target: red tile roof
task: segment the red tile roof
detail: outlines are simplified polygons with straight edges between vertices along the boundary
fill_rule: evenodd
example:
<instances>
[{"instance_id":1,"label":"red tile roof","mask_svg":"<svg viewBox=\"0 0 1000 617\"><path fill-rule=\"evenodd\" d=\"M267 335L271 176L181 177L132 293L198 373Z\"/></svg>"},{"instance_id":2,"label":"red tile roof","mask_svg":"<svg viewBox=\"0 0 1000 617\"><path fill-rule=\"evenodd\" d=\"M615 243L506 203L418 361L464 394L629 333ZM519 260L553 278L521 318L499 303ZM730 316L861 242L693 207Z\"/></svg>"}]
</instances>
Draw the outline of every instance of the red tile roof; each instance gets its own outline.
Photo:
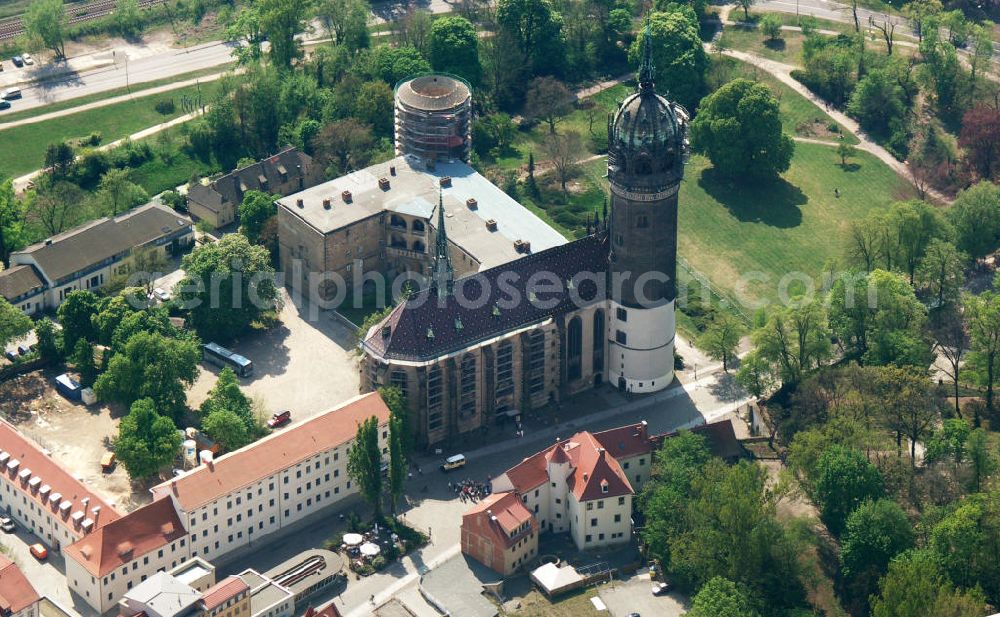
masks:
<instances>
[{"instance_id":1,"label":"red tile roof","mask_svg":"<svg viewBox=\"0 0 1000 617\"><path fill-rule=\"evenodd\" d=\"M594 438L612 455L616 458L629 458L642 454L648 454L652 452L654 444L649 435L647 423L643 421L639 423L593 433Z\"/></svg>"},{"instance_id":2,"label":"red tile roof","mask_svg":"<svg viewBox=\"0 0 1000 617\"><path fill-rule=\"evenodd\" d=\"M66 555L76 560L92 575L101 577L143 555L163 547L184 536L186 532L171 500L161 498L101 527L96 531L66 548Z\"/></svg>"},{"instance_id":3,"label":"red tile roof","mask_svg":"<svg viewBox=\"0 0 1000 617\"><path fill-rule=\"evenodd\" d=\"M495 542L507 548L511 546L519 539L519 535L510 535L526 523L530 523L530 529L537 531L537 523L532 514L524 505L516 493L510 492L492 494L466 512L463 516L462 526L467 529L479 534L489 534Z\"/></svg>"},{"instance_id":4,"label":"red tile roof","mask_svg":"<svg viewBox=\"0 0 1000 617\"><path fill-rule=\"evenodd\" d=\"M42 599L18 566L0 554L0 610L5 614L16 613Z\"/></svg>"},{"instance_id":5,"label":"red tile roof","mask_svg":"<svg viewBox=\"0 0 1000 617\"><path fill-rule=\"evenodd\" d=\"M248 586L243 580L236 576L230 576L207 590L202 595L202 601L204 610L210 611L225 603L227 601L249 590Z\"/></svg>"},{"instance_id":6,"label":"red tile roof","mask_svg":"<svg viewBox=\"0 0 1000 617\"><path fill-rule=\"evenodd\" d=\"M301 461L353 439L360 423L372 416L377 417L380 425L387 422L390 413L377 391L356 397L333 409L218 458L210 465L203 465L175 479L156 486L151 489L155 497L172 495L185 512L190 512L203 505L243 487L271 476Z\"/></svg>"},{"instance_id":7,"label":"red tile roof","mask_svg":"<svg viewBox=\"0 0 1000 617\"><path fill-rule=\"evenodd\" d=\"M71 516L74 512L81 511L85 514L80 523L89 518L93 520L92 510L96 507L102 508L94 523L96 527L120 518L120 514L110 505L75 478L43 451L41 447L18 432L16 428L5 421L0 420L0 475L18 491L49 513L74 535L81 536L85 533L73 520ZM73 505L60 516L60 504L68 501ZM51 497L57 494L61 497L53 504ZM16 470L9 466L14 460L18 463ZM22 481L20 475L26 470L30 471ZM34 478L40 479L32 485ZM88 500L86 505L82 504L84 499Z\"/></svg>"},{"instance_id":8,"label":"red tile roof","mask_svg":"<svg viewBox=\"0 0 1000 617\"><path fill-rule=\"evenodd\" d=\"M517 492L523 494L548 481L548 461L552 460L557 463L568 461L573 469L568 479L568 485L578 500L586 500L619 496L633 493L632 488L618 462L593 434L583 431L540 452L526 458L520 463L505 472ZM601 483L607 483L607 491L602 490Z\"/></svg>"}]
</instances>

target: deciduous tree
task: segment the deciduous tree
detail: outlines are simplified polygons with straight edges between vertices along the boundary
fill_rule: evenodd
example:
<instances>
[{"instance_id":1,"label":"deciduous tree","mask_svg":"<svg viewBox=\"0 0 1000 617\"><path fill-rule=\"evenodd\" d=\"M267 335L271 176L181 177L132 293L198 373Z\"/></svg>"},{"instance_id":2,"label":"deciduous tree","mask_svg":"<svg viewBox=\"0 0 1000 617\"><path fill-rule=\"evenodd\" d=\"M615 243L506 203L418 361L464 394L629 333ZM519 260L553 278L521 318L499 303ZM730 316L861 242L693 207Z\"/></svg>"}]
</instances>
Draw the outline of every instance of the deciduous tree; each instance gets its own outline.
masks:
<instances>
[{"instance_id":1,"label":"deciduous tree","mask_svg":"<svg viewBox=\"0 0 1000 617\"><path fill-rule=\"evenodd\" d=\"M61 233L77 218L76 214L86 200L86 194L77 185L63 181L43 184L30 200L27 210L29 217L39 224L48 235L55 235Z\"/></svg>"},{"instance_id":2,"label":"deciduous tree","mask_svg":"<svg viewBox=\"0 0 1000 617\"><path fill-rule=\"evenodd\" d=\"M554 9L550 0L498 0L495 19L497 24L507 36L507 40L515 44L521 63L531 67L531 73L537 75L560 74L564 68L565 56L565 39L562 31L563 19Z\"/></svg>"},{"instance_id":3,"label":"deciduous tree","mask_svg":"<svg viewBox=\"0 0 1000 617\"><path fill-rule=\"evenodd\" d=\"M551 77L537 77L531 81L527 93L525 108L527 114L548 123L550 134L555 134L557 121L569 108L574 100L573 93L560 81Z\"/></svg>"},{"instance_id":4,"label":"deciduous tree","mask_svg":"<svg viewBox=\"0 0 1000 617\"><path fill-rule=\"evenodd\" d=\"M407 439L406 435L409 431L401 417L392 414L389 424L389 457L388 490L390 502L390 510L393 517L396 515L398 499L402 496L408 474L408 462L404 443Z\"/></svg>"},{"instance_id":5,"label":"deciduous tree","mask_svg":"<svg viewBox=\"0 0 1000 617\"><path fill-rule=\"evenodd\" d=\"M295 35L304 30L309 5L305 2L291 2L284 0L258 0L257 6L260 16L260 27L270 44L270 58L275 67L282 69L289 68L293 60L300 57L301 49Z\"/></svg>"},{"instance_id":6,"label":"deciduous tree","mask_svg":"<svg viewBox=\"0 0 1000 617\"><path fill-rule=\"evenodd\" d=\"M959 144L964 150L966 162L982 180L992 180L1000 171L1000 109L985 105L977 105L965 113L962 120L962 126L959 138Z\"/></svg>"},{"instance_id":7,"label":"deciduous tree","mask_svg":"<svg viewBox=\"0 0 1000 617\"><path fill-rule=\"evenodd\" d=\"M95 294L86 290L77 290L69 293L57 309L57 318L62 327L64 342L64 353L68 355L74 352L78 340L83 339L90 341L96 340L96 332L92 322L93 316L97 314L99 301Z\"/></svg>"},{"instance_id":8,"label":"deciduous tree","mask_svg":"<svg viewBox=\"0 0 1000 617\"><path fill-rule=\"evenodd\" d=\"M456 15L443 17L434 21L429 38L429 58L434 70L455 74L476 85L479 81L481 76L481 69L479 57L479 42L475 26L469 20Z\"/></svg>"},{"instance_id":9,"label":"deciduous tree","mask_svg":"<svg viewBox=\"0 0 1000 617\"><path fill-rule=\"evenodd\" d=\"M943 308L948 304L952 304L958 301L964 280L964 269L969 260L968 256L961 252L951 243L934 237L926 248L917 270L917 282L935 298L937 310Z\"/></svg>"},{"instance_id":10,"label":"deciduous tree","mask_svg":"<svg viewBox=\"0 0 1000 617\"><path fill-rule=\"evenodd\" d=\"M1000 358L1000 292L988 291L980 295L966 294L963 300L967 317L972 350L980 358L985 375L987 409L992 412L994 407L994 385L996 378L997 362ZM976 417L977 427L980 419Z\"/></svg>"},{"instance_id":11,"label":"deciduous tree","mask_svg":"<svg viewBox=\"0 0 1000 617\"><path fill-rule=\"evenodd\" d=\"M98 189L97 198L102 210L108 215L114 216L146 202L150 199L144 188L130 181L130 170L126 168L111 168L101 178Z\"/></svg>"},{"instance_id":12,"label":"deciduous tree","mask_svg":"<svg viewBox=\"0 0 1000 617\"><path fill-rule=\"evenodd\" d=\"M778 309L770 314L764 326L753 332L751 336L758 357L772 365L775 374L779 375L785 384L794 384L799 382L805 373L819 366L830 355L830 336L826 314L820 301L798 301L797 305Z\"/></svg>"},{"instance_id":13,"label":"deciduous tree","mask_svg":"<svg viewBox=\"0 0 1000 617\"><path fill-rule=\"evenodd\" d=\"M548 134L542 144L542 150L551 163L564 193L568 192L567 183L578 171L580 162L580 154L584 152L583 141L579 133L569 131L563 134Z\"/></svg>"},{"instance_id":14,"label":"deciduous tree","mask_svg":"<svg viewBox=\"0 0 1000 617\"><path fill-rule=\"evenodd\" d=\"M957 590L942 572L933 554L927 550L913 550L902 554L893 560L886 575L880 582L878 595L872 597L872 617L925 617L929 615L947 615L951 617L979 617L987 611L982 592L976 590L968 591Z\"/></svg>"},{"instance_id":15,"label":"deciduous tree","mask_svg":"<svg viewBox=\"0 0 1000 617\"><path fill-rule=\"evenodd\" d=\"M118 434L112 443L115 453L133 479L142 479L152 476L172 462L180 450L182 439L170 417L158 415L153 399L145 398L134 402L131 406L129 414L122 419L119 425Z\"/></svg>"},{"instance_id":16,"label":"deciduous tree","mask_svg":"<svg viewBox=\"0 0 1000 617\"><path fill-rule=\"evenodd\" d=\"M691 610L686 614L690 617L759 617L759 613L749 590L723 577L713 577L698 592L692 600Z\"/></svg>"},{"instance_id":17,"label":"deciduous tree","mask_svg":"<svg viewBox=\"0 0 1000 617\"><path fill-rule=\"evenodd\" d=\"M382 476L381 467L382 463L381 450L379 446L379 431L377 418L372 416L358 425L356 436L348 452L348 462L347 469L349 477L354 481L365 500L372 506L376 520L381 517L382 509Z\"/></svg>"},{"instance_id":18,"label":"deciduous tree","mask_svg":"<svg viewBox=\"0 0 1000 617\"><path fill-rule=\"evenodd\" d=\"M235 372L229 367L225 367L220 372L217 380L206 399L202 404L199 411L206 418L214 413L221 411L231 412L239 418L242 423L248 439L252 439L263 431L257 419L254 414L251 400L242 392Z\"/></svg>"},{"instance_id":19,"label":"deciduous tree","mask_svg":"<svg viewBox=\"0 0 1000 617\"><path fill-rule=\"evenodd\" d=\"M17 198L14 192L12 180L8 179L0 183L0 262L5 270L10 266L10 257L11 253L23 247L25 242L24 223L24 210L22 202Z\"/></svg>"},{"instance_id":20,"label":"deciduous tree","mask_svg":"<svg viewBox=\"0 0 1000 617\"><path fill-rule=\"evenodd\" d=\"M821 518L833 534L840 535L844 529L848 517L864 500L877 499L883 496L883 479L877 468L869 462L861 452L836 445L826 450L818 460L816 471L817 476L814 481L814 498L821 511Z\"/></svg>"},{"instance_id":21,"label":"deciduous tree","mask_svg":"<svg viewBox=\"0 0 1000 617\"><path fill-rule=\"evenodd\" d=\"M98 368L94 360L94 345L85 339L79 339L77 342L73 352L72 361L76 369L80 376L80 382L83 387L91 387L96 380L98 373Z\"/></svg>"},{"instance_id":22,"label":"deciduous tree","mask_svg":"<svg viewBox=\"0 0 1000 617\"><path fill-rule=\"evenodd\" d=\"M252 438L249 433L243 420L235 413L226 409L217 409L204 417L202 421L202 428L207 435L227 451L234 451L252 442Z\"/></svg>"},{"instance_id":23,"label":"deciduous tree","mask_svg":"<svg viewBox=\"0 0 1000 617\"><path fill-rule=\"evenodd\" d=\"M328 123L313 140L313 147L320 162L329 168L329 172L333 175L340 175L366 166L371 159L375 141L370 128L353 118Z\"/></svg>"},{"instance_id":24,"label":"deciduous tree","mask_svg":"<svg viewBox=\"0 0 1000 617\"><path fill-rule=\"evenodd\" d=\"M760 20L758 25L761 31L765 36L768 41L775 41L781 38L781 29L783 24L780 15L773 13L766 13Z\"/></svg>"},{"instance_id":25,"label":"deciduous tree","mask_svg":"<svg viewBox=\"0 0 1000 617\"><path fill-rule=\"evenodd\" d=\"M704 99L691 127L691 146L696 151L706 154L717 170L725 176L755 180L770 180L789 168L795 144L783 131L777 101L766 85L741 78L732 81Z\"/></svg>"},{"instance_id":26,"label":"deciduous tree","mask_svg":"<svg viewBox=\"0 0 1000 617\"><path fill-rule=\"evenodd\" d=\"M956 245L962 251L968 254L974 259L982 258L1000 246L1000 187L987 181L983 181L960 192L948 212L948 216L956 231Z\"/></svg>"},{"instance_id":27,"label":"deciduous tree","mask_svg":"<svg viewBox=\"0 0 1000 617\"><path fill-rule=\"evenodd\" d=\"M279 196L255 190L245 192L240 208L240 230L252 244L259 244L261 239L261 233L264 226L277 212L275 201Z\"/></svg>"},{"instance_id":28,"label":"deciduous tree","mask_svg":"<svg viewBox=\"0 0 1000 617\"><path fill-rule=\"evenodd\" d=\"M17 308L13 306L4 298L0 297L0 349L2 349L12 342L17 341L31 331L33 324L30 318L26 316Z\"/></svg>"},{"instance_id":29,"label":"deciduous tree","mask_svg":"<svg viewBox=\"0 0 1000 617\"><path fill-rule=\"evenodd\" d=\"M649 20L655 81L659 92L668 92L671 99L680 103L690 110L695 110L707 90L705 75L710 63L699 35L698 19L690 8L679 8L675 5L673 9L663 12L655 12L650 15ZM637 67L640 63L644 38L639 36L632 44L629 50L629 63Z\"/></svg>"},{"instance_id":30,"label":"deciduous tree","mask_svg":"<svg viewBox=\"0 0 1000 617\"><path fill-rule=\"evenodd\" d=\"M730 363L735 357L741 338L745 332L745 326L733 316L726 314L721 314L711 323L699 340L699 346L706 350L710 357L723 363L724 372L728 372Z\"/></svg>"},{"instance_id":31,"label":"deciduous tree","mask_svg":"<svg viewBox=\"0 0 1000 617\"><path fill-rule=\"evenodd\" d=\"M367 47L369 43L369 35L367 27L367 22L371 13L371 8L368 0L319 0L316 4L316 14L319 19L337 45L343 45L352 51Z\"/></svg>"},{"instance_id":32,"label":"deciduous tree","mask_svg":"<svg viewBox=\"0 0 1000 617\"><path fill-rule=\"evenodd\" d=\"M64 21L65 15L62 0L35 0L29 5L21 19L27 36L38 41L53 52L57 61L65 59L65 42Z\"/></svg>"}]
</instances>

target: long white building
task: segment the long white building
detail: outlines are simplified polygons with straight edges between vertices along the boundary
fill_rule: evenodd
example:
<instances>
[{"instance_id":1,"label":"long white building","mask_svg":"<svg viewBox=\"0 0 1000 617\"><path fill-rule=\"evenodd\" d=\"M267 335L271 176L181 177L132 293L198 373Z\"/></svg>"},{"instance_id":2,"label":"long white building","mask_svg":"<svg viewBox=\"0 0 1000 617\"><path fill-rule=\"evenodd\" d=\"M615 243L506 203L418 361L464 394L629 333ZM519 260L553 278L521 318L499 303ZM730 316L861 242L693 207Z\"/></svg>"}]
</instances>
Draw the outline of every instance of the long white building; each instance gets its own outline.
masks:
<instances>
[{"instance_id":1,"label":"long white building","mask_svg":"<svg viewBox=\"0 0 1000 617\"><path fill-rule=\"evenodd\" d=\"M271 435L152 488L154 502L100 528L66 549L68 585L101 614L114 606L127 591L157 572L169 570L193 556L212 561L297 522L357 492L347 473L347 457L359 424L372 416L378 419L380 447L387 454L389 410L376 392L357 397L329 411Z\"/></svg>"}]
</instances>

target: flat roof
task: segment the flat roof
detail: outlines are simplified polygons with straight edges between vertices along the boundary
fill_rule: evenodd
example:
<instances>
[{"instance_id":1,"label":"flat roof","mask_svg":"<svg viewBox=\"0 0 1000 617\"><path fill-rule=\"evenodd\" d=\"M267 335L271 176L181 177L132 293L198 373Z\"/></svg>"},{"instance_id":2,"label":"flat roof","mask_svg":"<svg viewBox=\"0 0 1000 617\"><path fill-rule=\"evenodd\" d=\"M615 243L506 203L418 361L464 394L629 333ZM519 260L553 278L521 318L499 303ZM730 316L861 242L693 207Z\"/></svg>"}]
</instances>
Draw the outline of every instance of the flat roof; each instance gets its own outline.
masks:
<instances>
[{"instance_id":1,"label":"flat roof","mask_svg":"<svg viewBox=\"0 0 1000 617\"><path fill-rule=\"evenodd\" d=\"M264 585L259 587L252 592L251 599L251 614L255 615L260 613L266 609L284 600L295 596L292 592L281 587L270 581L266 581Z\"/></svg>"},{"instance_id":2,"label":"flat roof","mask_svg":"<svg viewBox=\"0 0 1000 617\"><path fill-rule=\"evenodd\" d=\"M335 553L322 549L311 549L302 552L268 571L263 575L272 581L289 589L294 593L298 594L321 581L337 575L343 569L343 559Z\"/></svg>"},{"instance_id":3,"label":"flat roof","mask_svg":"<svg viewBox=\"0 0 1000 617\"><path fill-rule=\"evenodd\" d=\"M396 213L420 217L427 220L432 227L436 225L440 189L445 207L448 239L474 257L484 269L505 263L523 256L514 249L513 243L518 240L530 243L531 252L537 252L567 243L565 237L463 162L439 162L430 171L418 157L400 156L389 161L371 166L278 200L280 206L323 234L327 234L383 212ZM384 190L377 185L380 178L388 178L390 189ZM440 180L444 177L451 177L451 186L440 188ZM352 203L344 203L342 191L351 191ZM486 223L491 220L497 223L496 231L487 230ZM477 206L474 210L467 206L468 199L475 199ZM329 199L331 208L324 208L323 199ZM395 167L396 175L390 174L390 167ZM303 206L298 208L297 201L302 200Z\"/></svg>"}]
</instances>

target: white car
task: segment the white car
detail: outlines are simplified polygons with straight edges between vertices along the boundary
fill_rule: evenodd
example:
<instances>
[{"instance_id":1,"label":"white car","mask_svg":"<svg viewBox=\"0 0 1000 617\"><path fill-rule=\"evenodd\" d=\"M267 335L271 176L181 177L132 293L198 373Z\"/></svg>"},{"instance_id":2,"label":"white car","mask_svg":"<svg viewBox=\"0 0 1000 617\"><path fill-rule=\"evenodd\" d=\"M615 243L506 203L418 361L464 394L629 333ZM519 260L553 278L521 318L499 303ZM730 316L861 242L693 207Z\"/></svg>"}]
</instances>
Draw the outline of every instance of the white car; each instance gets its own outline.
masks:
<instances>
[{"instance_id":1,"label":"white car","mask_svg":"<svg viewBox=\"0 0 1000 617\"><path fill-rule=\"evenodd\" d=\"M22 55L23 62L24 60L25 65L33 65L34 61L31 55L26 53Z\"/></svg>"},{"instance_id":2,"label":"white car","mask_svg":"<svg viewBox=\"0 0 1000 617\"><path fill-rule=\"evenodd\" d=\"M153 297L154 297L161 302L166 302L170 300L171 296L169 292L161 288L154 288L152 292Z\"/></svg>"},{"instance_id":3,"label":"white car","mask_svg":"<svg viewBox=\"0 0 1000 617\"><path fill-rule=\"evenodd\" d=\"M2 517L0 520L0 529L7 533L12 533L16 530L16 526L11 518L7 517Z\"/></svg>"}]
</instances>

